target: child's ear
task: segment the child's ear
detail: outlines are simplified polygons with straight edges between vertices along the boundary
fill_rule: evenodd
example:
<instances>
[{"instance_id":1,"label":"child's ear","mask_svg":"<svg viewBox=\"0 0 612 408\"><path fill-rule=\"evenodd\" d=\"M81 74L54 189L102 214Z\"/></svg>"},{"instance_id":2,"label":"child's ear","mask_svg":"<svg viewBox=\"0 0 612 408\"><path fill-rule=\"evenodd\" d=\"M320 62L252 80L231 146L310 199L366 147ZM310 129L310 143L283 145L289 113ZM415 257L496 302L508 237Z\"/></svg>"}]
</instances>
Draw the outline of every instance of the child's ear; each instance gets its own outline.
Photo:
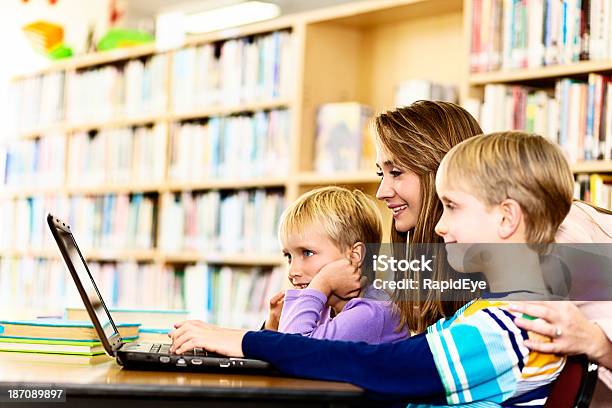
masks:
<instances>
[{"instance_id":1,"label":"child's ear","mask_svg":"<svg viewBox=\"0 0 612 408\"><path fill-rule=\"evenodd\" d=\"M519 203L512 199L506 199L499 204L501 219L498 226L498 233L500 238L505 239L511 238L518 230L523 220L523 213Z\"/></svg>"},{"instance_id":2,"label":"child's ear","mask_svg":"<svg viewBox=\"0 0 612 408\"><path fill-rule=\"evenodd\" d=\"M366 251L365 245L361 242L356 242L350 249L348 256L351 263L352 264L357 266L361 266L363 262L365 257Z\"/></svg>"}]
</instances>

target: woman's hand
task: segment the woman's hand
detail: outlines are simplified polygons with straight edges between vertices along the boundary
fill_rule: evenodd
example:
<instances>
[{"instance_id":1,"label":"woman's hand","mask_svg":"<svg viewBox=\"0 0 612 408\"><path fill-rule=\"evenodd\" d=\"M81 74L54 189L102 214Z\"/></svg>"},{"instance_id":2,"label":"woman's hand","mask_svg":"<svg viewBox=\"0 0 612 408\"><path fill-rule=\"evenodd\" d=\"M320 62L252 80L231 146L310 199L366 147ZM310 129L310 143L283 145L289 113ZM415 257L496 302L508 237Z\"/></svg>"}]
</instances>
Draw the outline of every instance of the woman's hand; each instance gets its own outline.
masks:
<instances>
[{"instance_id":1,"label":"woman's hand","mask_svg":"<svg viewBox=\"0 0 612 408\"><path fill-rule=\"evenodd\" d=\"M175 330L169 333L169 336L172 340L171 352L181 354L197 348L202 348L208 351L213 352L232 357L243 357L242 346L242 340L247 331L246 330L228 329L208 324L198 320L189 320L174 324Z\"/></svg>"},{"instance_id":2,"label":"woman's hand","mask_svg":"<svg viewBox=\"0 0 612 408\"><path fill-rule=\"evenodd\" d=\"M308 288L319 290L328 298L333 294L342 299L349 299L358 296L365 282L361 278L361 269L356 265L352 263L347 259L340 259L324 265L319 272L309 284Z\"/></svg>"},{"instance_id":3,"label":"woman's hand","mask_svg":"<svg viewBox=\"0 0 612 408\"><path fill-rule=\"evenodd\" d=\"M552 302L532 301L534 302L518 302L510 305L510 310L519 312L538 318L534 320L515 318L515 324L520 328L546 336L550 338L551 342L544 342L533 340L527 340L523 343L532 350L547 353L571 355L580 354L586 354L590 359L604 364L603 360L608 358L612 350L612 344L598 325L586 319L578 307L571 302L566 301Z\"/></svg>"},{"instance_id":4,"label":"woman's hand","mask_svg":"<svg viewBox=\"0 0 612 408\"><path fill-rule=\"evenodd\" d=\"M278 328L281 314L284 303L285 292L281 291L272 297L269 302L269 314L264 327L267 331L268 330L278 331Z\"/></svg>"}]
</instances>

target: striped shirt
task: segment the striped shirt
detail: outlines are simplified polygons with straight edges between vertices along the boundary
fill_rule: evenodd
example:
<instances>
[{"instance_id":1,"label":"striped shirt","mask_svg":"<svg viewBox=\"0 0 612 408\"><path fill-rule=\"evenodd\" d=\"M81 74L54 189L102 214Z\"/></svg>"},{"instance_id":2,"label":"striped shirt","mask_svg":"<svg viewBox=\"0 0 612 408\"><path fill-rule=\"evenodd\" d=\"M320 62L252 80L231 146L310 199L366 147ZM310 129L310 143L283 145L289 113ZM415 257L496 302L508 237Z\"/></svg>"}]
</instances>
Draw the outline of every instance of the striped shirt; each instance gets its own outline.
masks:
<instances>
[{"instance_id":1,"label":"striped shirt","mask_svg":"<svg viewBox=\"0 0 612 408\"><path fill-rule=\"evenodd\" d=\"M565 357L531 351L524 346L523 341L529 338L536 338L536 334L519 329L514 323L515 315L507 310L507 302L500 301L478 300L465 305L450 318L441 320L428 328L426 337L446 393L447 403L451 405L466 404L476 401L486 401L507 406L543 406L548 395L551 383L557 378L565 363Z\"/></svg>"}]
</instances>

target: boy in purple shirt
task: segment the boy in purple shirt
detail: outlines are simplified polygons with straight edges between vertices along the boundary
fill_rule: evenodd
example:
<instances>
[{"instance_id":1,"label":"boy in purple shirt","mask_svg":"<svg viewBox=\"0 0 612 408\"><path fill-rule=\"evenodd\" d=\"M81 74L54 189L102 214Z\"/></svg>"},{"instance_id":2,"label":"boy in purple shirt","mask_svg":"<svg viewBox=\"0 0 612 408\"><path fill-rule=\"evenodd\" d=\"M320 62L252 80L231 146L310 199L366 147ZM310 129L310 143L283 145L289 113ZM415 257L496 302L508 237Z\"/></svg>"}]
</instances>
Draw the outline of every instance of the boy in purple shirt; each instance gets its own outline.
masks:
<instances>
[{"instance_id":1,"label":"boy in purple shirt","mask_svg":"<svg viewBox=\"0 0 612 408\"><path fill-rule=\"evenodd\" d=\"M409 337L405 327L398 331L399 318L389 297L386 292L367 285L358 293L340 293L338 287L346 287L346 280L361 280L366 284L373 281L373 272L370 266L363 263L367 251L373 250L381 240L381 217L375 204L359 190L352 191L338 187L324 187L304 194L285 210L281 220L279 235L289 266L289 279L295 288L278 295L271 300L270 315L265 327L287 333L297 333L307 337L332 340L361 341L373 344L392 342ZM348 263L355 268L342 267Z\"/></svg>"}]
</instances>

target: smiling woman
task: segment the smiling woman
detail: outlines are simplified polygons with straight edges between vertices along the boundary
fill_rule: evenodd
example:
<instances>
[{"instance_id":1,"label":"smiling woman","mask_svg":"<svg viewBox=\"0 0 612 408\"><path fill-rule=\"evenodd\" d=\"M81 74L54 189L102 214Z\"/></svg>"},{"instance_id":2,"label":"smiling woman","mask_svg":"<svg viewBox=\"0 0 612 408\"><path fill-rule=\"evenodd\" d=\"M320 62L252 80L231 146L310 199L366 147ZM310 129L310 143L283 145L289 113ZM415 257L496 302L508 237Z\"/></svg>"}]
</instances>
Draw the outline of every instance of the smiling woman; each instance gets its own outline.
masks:
<instances>
[{"instance_id":1,"label":"smiling woman","mask_svg":"<svg viewBox=\"0 0 612 408\"><path fill-rule=\"evenodd\" d=\"M435 184L435 175L442 158L453 146L471 137L483 133L476 120L464 109L452 103L432 101L419 101L410 105L380 114L375 120L375 125L377 140L377 166L381 182L377 192L377 198L384 201L393 213L391 237L393 242L417 244L422 243L439 243L443 241L435 234L434 227L442 214L443 206L436 195ZM469 299L454 298L460 300L441 302L439 291L431 291L426 299L417 301L415 291L397 291L393 297L400 311L402 325L406 323L411 331L420 332L443 316L450 316ZM439 281L454 278L448 275L444 254L437 257L432 278ZM410 270L395 278L398 280L414 278Z\"/></svg>"}]
</instances>

